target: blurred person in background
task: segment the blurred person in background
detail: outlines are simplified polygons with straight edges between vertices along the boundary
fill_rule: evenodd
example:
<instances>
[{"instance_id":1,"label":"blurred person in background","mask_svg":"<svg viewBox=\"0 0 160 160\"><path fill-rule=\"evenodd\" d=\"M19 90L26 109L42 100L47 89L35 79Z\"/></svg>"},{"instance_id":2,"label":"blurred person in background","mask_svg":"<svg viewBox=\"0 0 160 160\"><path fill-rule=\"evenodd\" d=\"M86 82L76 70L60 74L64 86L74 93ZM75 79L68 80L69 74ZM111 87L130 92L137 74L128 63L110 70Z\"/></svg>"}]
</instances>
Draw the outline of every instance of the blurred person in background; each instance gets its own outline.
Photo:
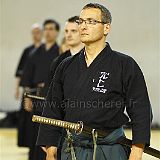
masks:
<instances>
[{"instance_id":1,"label":"blurred person in background","mask_svg":"<svg viewBox=\"0 0 160 160\"><path fill-rule=\"evenodd\" d=\"M22 54L19 62L18 65L15 76L16 78L15 96L15 97L17 100L20 96L20 85L21 77L22 77L24 72L24 68L29 56L33 53L34 53L35 50L41 45L42 37L42 28L40 24L36 23L34 24L33 24L31 28L31 32L33 43L33 44L25 48Z\"/></svg>"},{"instance_id":2,"label":"blurred person in background","mask_svg":"<svg viewBox=\"0 0 160 160\"><path fill-rule=\"evenodd\" d=\"M24 69L25 66L29 56L41 45L42 35L42 28L40 24L36 23L31 26L31 33L33 44L30 45L26 47L23 51L17 67L15 75L16 78L15 91L14 95L17 101L22 95L21 91L20 93L20 88L24 86L20 86L20 82L23 75ZM16 111L12 112L7 113L7 117L0 121L0 127L16 127L18 122L18 120L19 112ZM22 106L20 110L23 108Z\"/></svg>"},{"instance_id":3,"label":"blurred person in background","mask_svg":"<svg viewBox=\"0 0 160 160\"><path fill-rule=\"evenodd\" d=\"M45 41L45 43L40 46L28 60L24 70L24 74L21 81L21 85L25 86L26 91L30 93L30 94L34 94L38 96L45 96L46 94L44 90L48 77L50 69L51 62L59 55L59 47L57 44L57 38L59 33L60 27L58 23L54 20L53 19L49 19L44 22L43 27L43 33ZM37 137L39 124L32 123L30 119L30 123L31 122L33 126L33 131L32 129L31 134L32 132L30 149L29 160L43 160L45 156L45 152L39 147L35 145ZM39 105L38 106L39 102L38 100L33 100L29 98L24 98L25 103L24 104L24 108L30 115L34 114L41 115L42 110L43 106Z\"/></svg>"},{"instance_id":4,"label":"blurred person in background","mask_svg":"<svg viewBox=\"0 0 160 160\"><path fill-rule=\"evenodd\" d=\"M49 80L51 81L48 82L51 82L52 76L53 78L56 69L59 64L66 58L70 56L72 56L79 52L84 46L85 45L81 42L79 33L78 28L78 24L76 22L77 18L78 20L79 18L78 16L74 16L72 17L71 17L67 20L65 25L64 32L65 37L64 38L64 42L61 47L62 47L64 52L59 56L55 59L53 61L51 65L50 74Z\"/></svg>"},{"instance_id":5,"label":"blurred person in background","mask_svg":"<svg viewBox=\"0 0 160 160\"><path fill-rule=\"evenodd\" d=\"M69 47L67 43L66 42L66 38L64 37L61 42L60 47L60 54L62 54L68 50L69 50Z\"/></svg>"},{"instance_id":6,"label":"blurred person in background","mask_svg":"<svg viewBox=\"0 0 160 160\"><path fill-rule=\"evenodd\" d=\"M78 28L78 24L76 22L79 18L78 16L75 16L71 17L67 20L65 25L64 32L65 37L63 38L67 41L65 42L68 46L69 50L66 51L59 56L55 59L53 61L51 66L50 73L49 81L46 87L46 89L49 93L48 89L48 86L52 85L52 79L54 75L56 69L61 62L66 58L70 56L72 56L78 53L84 46L80 39L80 36ZM60 159L60 157L61 145L58 150L58 159ZM46 142L47 143L48 143L47 138L46 138L42 140ZM62 138L61 142L62 142L65 140ZM43 150L46 151L46 150L43 146Z\"/></svg>"},{"instance_id":7,"label":"blurred person in background","mask_svg":"<svg viewBox=\"0 0 160 160\"><path fill-rule=\"evenodd\" d=\"M36 23L37 24L33 24L31 31L33 42L33 44L25 49L21 57L19 64L17 68L16 75L16 86L15 97L17 100L20 96L20 87L26 87L21 83L22 77L23 77L25 73L25 69L29 59L36 51L41 45L42 37L42 26ZM30 148L32 145L33 130L33 124L31 121L32 115L24 109L24 107L23 103L24 97L22 97L21 108L19 113L18 130L18 146L21 147L26 147ZM29 150L29 155L30 155L32 150Z\"/></svg>"}]
</instances>

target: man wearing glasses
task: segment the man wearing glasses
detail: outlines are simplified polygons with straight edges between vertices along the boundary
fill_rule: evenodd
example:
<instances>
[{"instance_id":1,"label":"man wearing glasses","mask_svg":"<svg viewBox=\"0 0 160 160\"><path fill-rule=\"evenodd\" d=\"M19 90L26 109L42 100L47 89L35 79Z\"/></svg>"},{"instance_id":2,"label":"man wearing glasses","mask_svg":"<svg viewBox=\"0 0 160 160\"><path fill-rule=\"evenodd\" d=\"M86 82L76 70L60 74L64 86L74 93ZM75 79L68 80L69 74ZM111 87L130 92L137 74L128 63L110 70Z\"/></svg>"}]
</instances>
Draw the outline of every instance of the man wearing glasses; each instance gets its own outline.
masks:
<instances>
[{"instance_id":1,"label":"man wearing glasses","mask_svg":"<svg viewBox=\"0 0 160 160\"><path fill-rule=\"evenodd\" d=\"M61 153L61 160L128 160L141 160L144 146L150 144L150 136L151 108L146 86L143 75L138 65L131 57L115 51L111 49L109 43L105 43L107 35L110 31L112 18L108 9L101 5L96 3L91 3L83 7L78 21L81 40L85 45L85 48L80 52L74 56L63 61L57 68L52 87L50 90L50 97L47 101L47 105L44 110L43 116L51 118L73 122L83 121L84 126L88 126L96 130L100 130L105 132L107 136L99 137L98 132L88 135L83 133L79 135L72 133L66 133L71 136L71 141L67 140L64 141ZM38 145L46 146L47 154L46 160L56 160L57 149L62 133L62 129L57 127L49 127L41 124L38 139ZM124 112L125 108L131 120L133 140L132 151L129 153L129 149L119 144L119 140L124 136L123 126L130 120ZM43 140L47 136L48 141L44 145Z\"/></svg>"}]
</instances>

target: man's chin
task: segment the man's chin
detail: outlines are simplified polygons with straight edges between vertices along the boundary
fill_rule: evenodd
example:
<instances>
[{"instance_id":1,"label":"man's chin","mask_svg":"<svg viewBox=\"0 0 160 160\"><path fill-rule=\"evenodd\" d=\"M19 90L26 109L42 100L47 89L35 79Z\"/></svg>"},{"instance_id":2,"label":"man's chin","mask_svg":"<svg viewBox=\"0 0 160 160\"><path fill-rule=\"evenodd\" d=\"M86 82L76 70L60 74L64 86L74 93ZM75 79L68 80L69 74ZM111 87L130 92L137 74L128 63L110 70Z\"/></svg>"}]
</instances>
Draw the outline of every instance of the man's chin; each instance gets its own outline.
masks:
<instances>
[{"instance_id":1,"label":"man's chin","mask_svg":"<svg viewBox=\"0 0 160 160\"><path fill-rule=\"evenodd\" d=\"M76 44L74 43L66 43L70 46L74 46Z\"/></svg>"},{"instance_id":2,"label":"man's chin","mask_svg":"<svg viewBox=\"0 0 160 160\"><path fill-rule=\"evenodd\" d=\"M90 43L92 41L86 38L82 38L81 41L83 43Z\"/></svg>"}]
</instances>

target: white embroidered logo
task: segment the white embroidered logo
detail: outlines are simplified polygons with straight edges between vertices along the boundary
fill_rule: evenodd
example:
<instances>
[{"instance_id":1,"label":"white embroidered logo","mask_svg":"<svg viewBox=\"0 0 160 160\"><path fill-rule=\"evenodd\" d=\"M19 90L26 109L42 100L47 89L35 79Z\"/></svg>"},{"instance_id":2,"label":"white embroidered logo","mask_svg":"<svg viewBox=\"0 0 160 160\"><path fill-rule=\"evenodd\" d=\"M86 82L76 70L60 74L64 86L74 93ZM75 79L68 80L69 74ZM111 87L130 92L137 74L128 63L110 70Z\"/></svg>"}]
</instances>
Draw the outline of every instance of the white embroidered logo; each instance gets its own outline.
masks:
<instances>
[{"instance_id":1,"label":"white embroidered logo","mask_svg":"<svg viewBox=\"0 0 160 160\"><path fill-rule=\"evenodd\" d=\"M105 88L103 87L105 87L104 84L105 80L109 78L109 74L111 74L106 72L101 72L101 75L100 76L97 84L96 87L91 88L93 89L93 91L104 93L106 93L107 89ZM94 78L93 81L94 83Z\"/></svg>"}]
</instances>

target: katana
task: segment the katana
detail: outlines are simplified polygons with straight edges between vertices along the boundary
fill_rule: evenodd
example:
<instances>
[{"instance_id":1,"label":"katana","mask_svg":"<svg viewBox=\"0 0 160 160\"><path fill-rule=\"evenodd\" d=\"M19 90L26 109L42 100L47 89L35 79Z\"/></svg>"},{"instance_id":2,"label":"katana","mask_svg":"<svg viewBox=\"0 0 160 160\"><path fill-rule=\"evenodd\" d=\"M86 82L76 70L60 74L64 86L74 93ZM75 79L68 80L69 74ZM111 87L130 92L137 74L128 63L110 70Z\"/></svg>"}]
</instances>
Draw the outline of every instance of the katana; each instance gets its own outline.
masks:
<instances>
[{"instance_id":1,"label":"katana","mask_svg":"<svg viewBox=\"0 0 160 160\"><path fill-rule=\"evenodd\" d=\"M45 101L47 99L44 97L38 96L29 94L25 92L24 94L24 98L25 97L33 99L41 100Z\"/></svg>"},{"instance_id":2,"label":"katana","mask_svg":"<svg viewBox=\"0 0 160 160\"><path fill-rule=\"evenodd\" d=\"M76 134L80 134L83 133L91 135L93 130L93 129L87 126L84 126L83 122L81 121L80 121L76 123L69 122L60 120L54 119L49 118L35 115L33 115L32 120L34 122L45 124L51 125L67 129L74 131ZM160 159L160 151L151 147L146 146L144 149L144 153L146 153L150 155ZM127 146L132 147L132 140L128 139L129 138L125 138L122 140L118 142L121 144ZM97 129L96 130L97 132L99 137L105 137L107 132Z\"/></svg>"}]
</instances>

